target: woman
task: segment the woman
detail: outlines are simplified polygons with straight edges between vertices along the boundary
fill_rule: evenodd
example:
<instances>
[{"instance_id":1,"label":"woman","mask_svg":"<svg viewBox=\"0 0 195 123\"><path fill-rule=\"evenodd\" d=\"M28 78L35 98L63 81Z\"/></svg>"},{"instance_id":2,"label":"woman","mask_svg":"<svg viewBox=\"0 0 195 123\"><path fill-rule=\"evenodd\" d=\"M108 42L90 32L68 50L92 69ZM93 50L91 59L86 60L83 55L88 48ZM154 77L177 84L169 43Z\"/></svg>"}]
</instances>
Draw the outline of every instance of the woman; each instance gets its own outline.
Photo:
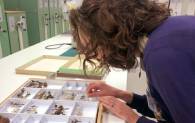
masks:
<instances>
[{"instance_id":1,"label":"woman","mask_svg":"<svg viewBox=\"0 0 195 123\"><path fill-rule=\"evenodd\" d=\"M141 96L133 93L120 90L112 87L103 83L93 83L89 85L88 91L88 95L92 97L100 97L100 100L107 109L122 119L129 123L154 123L156 122L146 118L146 117L156 118L158 123L194 123L195 121L195 71L195 17L186 16L170 17L170 11L165 4L161 4L154 1L144 0L84 0L82 6L79 8L71 11L70 15L70 19L73 29L73 36L77 44L80 54L84 54L86 58L84 63L89 62L93 59L97 59L100 63L100 67L114 67L129 70L136 67L138 63L136 58L140 56L142 63L142 69L144 69L147 75L148 81L147 96ZM138 109L136 110L144 116L138 115L131 109ZM125 103L118 99L122 99Z\"/></svg>"}]
</instances>

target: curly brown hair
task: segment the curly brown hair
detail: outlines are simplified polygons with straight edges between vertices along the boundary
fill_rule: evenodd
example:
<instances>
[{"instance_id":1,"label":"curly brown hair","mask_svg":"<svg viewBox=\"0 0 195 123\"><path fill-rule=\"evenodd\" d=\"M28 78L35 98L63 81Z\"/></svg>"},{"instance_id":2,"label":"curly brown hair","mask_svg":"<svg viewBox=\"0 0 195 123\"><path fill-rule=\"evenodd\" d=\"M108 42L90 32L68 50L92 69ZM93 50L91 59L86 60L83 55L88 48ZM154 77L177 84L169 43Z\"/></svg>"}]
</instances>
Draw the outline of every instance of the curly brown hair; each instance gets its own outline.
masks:
<instances>
[{"instance_id":1,"label":"curly brown hair","mask_svg":"<svg viewBox=\"0 0 195 123\"><path fill-rule=\"evenodd\" d=\"M127 70L134 68L137 64L136 53L141 51L139 49L139 44L145 35L147 35L153 31L156 28L165 20L170 16L170 11L165 3L164 4L149 0L84 0L81 7L70 11L70 20L72 28L73 37L77 44L77 48L80 54L85 54L84 67L85 68L86 61L91 63L91 59L97 59L100 61L101 67L105 67L109 68L110 66ZM84 46L80 38L80 33L84 34L88 39L87 44ZM101 54L101 58L98 58L99 54Z\"/></svg>"}]
</instances>

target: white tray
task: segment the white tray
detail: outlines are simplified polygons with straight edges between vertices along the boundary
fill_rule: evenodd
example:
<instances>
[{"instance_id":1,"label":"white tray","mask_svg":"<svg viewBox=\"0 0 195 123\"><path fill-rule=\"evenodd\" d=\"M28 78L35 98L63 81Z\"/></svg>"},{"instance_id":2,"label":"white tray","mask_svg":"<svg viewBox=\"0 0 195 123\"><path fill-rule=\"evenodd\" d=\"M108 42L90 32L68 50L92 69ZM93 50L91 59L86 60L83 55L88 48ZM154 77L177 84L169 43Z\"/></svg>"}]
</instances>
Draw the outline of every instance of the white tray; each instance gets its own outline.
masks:
<instances>
[{"instance_id":1,"label":"white tray","mask_svg":"<svg viewBox=\"0 0 195 123\"><path fill-rule=\"evenodd\" d=\"M0 115L1 115L10 119L10 123L96 123L96 122L99 117L98 113L99 109L99 102L94 98L88 98L86 94L86 89L88 85L91 80L79 80L75 79L67 80L59 80L39 79L29 79L23 86L18 89L6 100L0 105ZM72 94L74 98L70 98ZM50 98L47 97L50 93Z\"/></svg>"}]
</instances>

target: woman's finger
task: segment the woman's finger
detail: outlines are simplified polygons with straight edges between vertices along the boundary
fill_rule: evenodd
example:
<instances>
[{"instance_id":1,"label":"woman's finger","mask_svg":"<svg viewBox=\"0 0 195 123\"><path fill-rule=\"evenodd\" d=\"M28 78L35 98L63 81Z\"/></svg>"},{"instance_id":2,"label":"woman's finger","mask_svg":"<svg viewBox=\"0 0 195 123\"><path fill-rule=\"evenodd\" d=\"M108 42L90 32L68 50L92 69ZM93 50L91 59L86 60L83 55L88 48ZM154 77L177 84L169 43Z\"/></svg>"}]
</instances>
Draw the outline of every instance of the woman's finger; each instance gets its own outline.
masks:
<instances>
[{"instance_id":1,"label":"woman's finger","mask_svg":"<svg viewBox=\"0 0 195 123\"><path fill-rule=\"evenodd\" d=\"M102 91L95 91L91 93L88 93L88 96L91 97L98 97L105 96L105 93Z\"/></svg>"},{"instance_id":2,"label":"woman's finger","mask_svg":"<svg viewBox=\"0 0 195 123\"><path fill-rule=\"evenodd\" d=\"M87 92L90 93L91 93L95 90L98 90L100 88L98 83L96 82L92 83L90 83L87 88Z\"/></svg>"},{"instance_id":3,"label":"woman's finger","mask_svg":"<svg viewBox=\"0 0 195 123\"><path fill-rule=\"evenodd\" d=\"M113 97L105 97L100 99L103 106L109 111L113 114L120 118L125 119L123 115L125 114L123 113L125 109L123 108L127 108L124 103L117 99Z\"/></svg>"},{"instance_id":4,"label":"woman's finger","mask_svg":"<svg viewBox=\"0 0 195 123\"><path fill-rule=\"evenodd\" d=\"M114 104L116 102L114 97L106 96L104 97L100 97L99 100L100 102L105 104L110 105L111 108Z\"/></svg>"},{"instance_id":5,"label":"woman's finger","mask_svg":"<svg viewBox=\"0 0 195 123\"><path fill-rule=\"evenodd\" d=\"M113 101L107 100L110 98L106 98L108 99L102 101L102 104L108 111L121 118L121 110L122 110L120 106L119 105L115 105L117 104L119 100L115 100L118 101L113 103Z\"/></svg>"}]
</instances>

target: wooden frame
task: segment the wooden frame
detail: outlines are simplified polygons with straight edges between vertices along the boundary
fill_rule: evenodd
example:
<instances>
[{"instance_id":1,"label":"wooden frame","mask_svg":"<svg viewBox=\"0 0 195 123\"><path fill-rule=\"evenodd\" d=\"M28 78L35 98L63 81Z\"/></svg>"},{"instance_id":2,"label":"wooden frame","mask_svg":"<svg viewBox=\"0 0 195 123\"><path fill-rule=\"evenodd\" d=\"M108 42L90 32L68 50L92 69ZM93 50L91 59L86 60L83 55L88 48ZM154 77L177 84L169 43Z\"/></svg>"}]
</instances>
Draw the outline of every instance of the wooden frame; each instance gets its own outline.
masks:
<instances>
[{"instance_id":1,"label":"wooden frame","mask_svg":"<svg viewBox=\"0 0 195 123\"><path fill-rule=\"evenodd\" d=\"M55 56L48 55L44 55L27 63L17 68L16 69L16 74L36 75L47 76L56 75L54 76L61 77L74 77L79 78L92 79L101 80L104 76L106 74L106 70L103 70L99 72L93 72L89 71L89 75L88 73L86 77L82 69L75 69L67 68L70 66L79 60L80 60L78 56L73 57ZM57 71L53 72L49 71L35 70L28 70L27 68L34 64L38 63L40 61L44 59L48 59L61 60L68 61L62 66L60 66L60 67Z\"/></svg>"},{"instance_id":2,"label":"wooden frame","mask_svg":"<svg viewBox=\"0 0 195 123\"><path fill-rule=\"evenodd\" d=\"M32 75L36 75L47 76L53 74L54 74L58 71L54 72L49 71L33 70L28 70L25 68L27 68L32 65L44 59L51 59L62 60L66 61L64 60L70 60L64 65L67 66L68 66L78 58L74 57L70 57L54 56L48 55L44 55L42 56L37 58L17 68L16 69L16 74L21 74Z\"/></svg>"}]
</instances>

